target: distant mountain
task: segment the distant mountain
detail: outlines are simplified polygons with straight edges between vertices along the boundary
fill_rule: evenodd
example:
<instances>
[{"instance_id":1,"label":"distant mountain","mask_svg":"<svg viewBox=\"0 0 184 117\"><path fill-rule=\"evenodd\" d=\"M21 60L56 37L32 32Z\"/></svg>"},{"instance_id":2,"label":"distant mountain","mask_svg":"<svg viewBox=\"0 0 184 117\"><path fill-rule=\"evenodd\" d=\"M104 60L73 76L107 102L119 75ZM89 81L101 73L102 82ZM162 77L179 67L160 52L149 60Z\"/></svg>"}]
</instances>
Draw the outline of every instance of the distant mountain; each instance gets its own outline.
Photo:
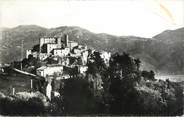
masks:
<instances>
[{"instance_id":1,"label":"distant mountain","mask_svg":"<svg viewBox=\"0 0 184 117\"><path fill-rule=\"evenodd\" d=\"M164 41L168 43L169 43L184 42L184 28L178 28L180 29L172 30L167 30L153 37L153 38L158 39L162 41Z\"/></svg>"},{"instance_id":2,"label":"distant mountain","mask_svg":"<svg viewBox=\"0 0 184 117\"><path fill-rule=\"evenodd\" d=\"M19 26L11 29L7 29L2 31L2 38L0 42L1 47L0 48L1 62L8 62L20 59L20 48L21 40L24 40L24 50L32 48L32 46L39 43L39 38L45 35L50 36L61 36L64 34L69 34L69 39L88 46L88 47L97 49L98 50L104 50L109 51L113 53L117 52L121 53L124 51L130 53L132 56L140 58L142 61L142 69L155 70L156 72L167 73L175 73L179 74L184 73L184 57L183 59L184 53L183 54L184 47L184 43L182 38L184 33L184 29L180 29L171 31L166 31L160 34L159 34L152 38L145 38L133 36L116 36L103 33L96 34L85 29L79 27L73 26L65 26L54 28L48 29L34 25L22 25L24 26ZM171 41L169 41L172 40L172 44ZM171 34L172 31L172 36Z\"/></svg>"},{"instance_id":3,"label":"distant mountain","mask_svg":"<svg viewBox=\"0 0 184 117\"><path fill-rule=\"evenodd\" d=\"M178 28L180 29L172 30L168 30L161 33L153 37L154 38L157 40L161 41L163 43L167 46L167 50L169 50L165 52L162 57L166 62L164 62L165 64L162 65L163 68L168 69L170 70L168 71L173 71L175 73L184 73L184 50L183 52L184 48L184 28ZM167 65L166 63L167 62Z\"/></svg>"},{"instance_id":4,"label":"distant mountain","mask_svg":"<svg viewBox=\"0 0 184 117\"><path fill-rule=\"evenodd\" d=\"M2 31L2 39L0 41L0 61L3 62L10 62L16 60L20 60L21 52L21 42L23 39L24 43L24 49L27 49L32 47L33 45L38 43L40 37L45 35L47 31L47 29L45 28L33 25L23 25L10 29L6 29Z\"/></svg>"}]
</instances>

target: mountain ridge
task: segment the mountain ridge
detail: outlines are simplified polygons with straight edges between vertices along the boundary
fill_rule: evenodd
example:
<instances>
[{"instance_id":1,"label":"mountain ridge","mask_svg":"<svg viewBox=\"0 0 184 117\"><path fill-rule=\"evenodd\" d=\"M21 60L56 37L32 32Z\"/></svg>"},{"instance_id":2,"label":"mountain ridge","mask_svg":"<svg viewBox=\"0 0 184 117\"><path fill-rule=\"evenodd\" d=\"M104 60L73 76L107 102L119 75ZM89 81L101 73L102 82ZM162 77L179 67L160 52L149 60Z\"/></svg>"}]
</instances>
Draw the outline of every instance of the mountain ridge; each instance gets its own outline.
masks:
<instances>
[{"instance_id":1,"label":"mountain ridge","mask_svg":"<svg viewBox=\"0 0 184 117\"><path fill-rule=\"evenodd\" d=\"M168 43L175 43L179 41L184 41L184 37L183 39L184 35L184 28L178 28L180 29L172 30L168 30L161 32L163 33L158 34L153 37L154 38L164 41L166 41Z\"/></svg>"}]
</instances>

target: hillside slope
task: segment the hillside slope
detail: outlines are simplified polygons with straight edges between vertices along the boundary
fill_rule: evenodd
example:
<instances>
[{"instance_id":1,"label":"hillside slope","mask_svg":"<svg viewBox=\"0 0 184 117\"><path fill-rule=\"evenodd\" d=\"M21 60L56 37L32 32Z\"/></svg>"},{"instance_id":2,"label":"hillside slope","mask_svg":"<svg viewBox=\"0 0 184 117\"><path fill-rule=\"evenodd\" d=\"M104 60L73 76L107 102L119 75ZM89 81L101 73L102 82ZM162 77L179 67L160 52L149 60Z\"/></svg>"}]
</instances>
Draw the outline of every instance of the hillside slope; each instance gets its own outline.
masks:
<instances>
[{"instance_id":1,"label":"hillside slope","mask_svg":"<svg viewBox=\"0 0 184 117\"><path fill-rule=\"evenodd\" d=\"M172 30L167 30L153 37L154 38L159 40L164 41L168 43L171 43L184 42L184 28L178 28L180 29Z\"/></svg>"},{"instance_id":2,"label":"hillside slope","mask_svg":"<svg viewBox=\"0 0 184 117\"><path fill-rule=\"evenodd\" d=\"M32 25L22 25L24 26L20 26L10 29L6 29L2 31L2 40L0 42L0 54L1 62L10 62L16 60L20 60L21 56L21 42L23 39L24 43L24 50L30 48L34 45L38 43L39 43L39 38L45 35L47 30L47 29L38 26ZM24 52L25 55L25 50Z\"/></svg>"},{"instance_id":3,"label":"hillside slope","mask_svg":"<svg viewBox=\"0 0 184 117\"><path fill-rule=\"evenodd\" d=\"M168 51L163 55L165 56L162 56L167 63L163 64L163 66L167 67L172 71L179 74L182 73L184 73L184 50L183 52L184 48L184 28L178 28L180 29L172 30L168 30L161 33L153 37L154 38L157 40L161 41L161 42L165 43L166 47L167 45Z\"/></svg>"}]
</instances>

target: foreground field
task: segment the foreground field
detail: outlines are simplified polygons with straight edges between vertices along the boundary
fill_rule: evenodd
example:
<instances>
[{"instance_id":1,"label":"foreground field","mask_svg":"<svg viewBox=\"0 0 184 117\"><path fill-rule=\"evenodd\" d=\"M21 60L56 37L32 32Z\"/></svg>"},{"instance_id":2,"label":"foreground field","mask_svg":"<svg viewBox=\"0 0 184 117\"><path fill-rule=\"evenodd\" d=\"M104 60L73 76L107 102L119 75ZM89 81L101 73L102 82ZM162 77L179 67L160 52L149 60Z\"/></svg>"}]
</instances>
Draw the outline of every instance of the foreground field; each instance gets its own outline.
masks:
<instances>
[{"instance_id":1,"label":"foreground field","mask_svg":"<svg viewBox=\"0 0 184 117\"><path fill-rule=\"evenodd\" d=\"M29 76L17 75L10 75L4 76L6 75L0 75L0 91L7 95L13 94L12 93L13 88L15 88L15 92L30 91L31 87L31 80Z\"/></svg>"}]
</instances>

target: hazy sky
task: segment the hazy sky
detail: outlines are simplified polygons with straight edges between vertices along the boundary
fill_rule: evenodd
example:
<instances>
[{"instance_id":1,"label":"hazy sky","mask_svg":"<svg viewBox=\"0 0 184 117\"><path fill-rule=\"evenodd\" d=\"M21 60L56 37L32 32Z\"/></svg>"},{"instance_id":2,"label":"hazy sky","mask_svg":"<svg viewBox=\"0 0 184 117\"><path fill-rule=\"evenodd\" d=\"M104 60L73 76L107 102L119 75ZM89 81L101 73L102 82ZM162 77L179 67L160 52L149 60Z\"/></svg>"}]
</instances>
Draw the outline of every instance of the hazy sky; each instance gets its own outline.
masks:
<instances>
[{"instance_id":1,"label":"hazy sky","mask_svg":"<svg viewBox=\"0 0 184 117\"><path fill-rule=\"evenodd\" d=\"M115 35L132 35L146 37L151 37L167 29L175 29L184 26L184 0L113 0L77 0L79 1L73 0L13 0L0 0L0 26L5 27L14 27L20 25L26 25L33 24L49 28L61 26L79 26L89 30L96 33L107 33Z\"/></svg>"}]
</instances>

